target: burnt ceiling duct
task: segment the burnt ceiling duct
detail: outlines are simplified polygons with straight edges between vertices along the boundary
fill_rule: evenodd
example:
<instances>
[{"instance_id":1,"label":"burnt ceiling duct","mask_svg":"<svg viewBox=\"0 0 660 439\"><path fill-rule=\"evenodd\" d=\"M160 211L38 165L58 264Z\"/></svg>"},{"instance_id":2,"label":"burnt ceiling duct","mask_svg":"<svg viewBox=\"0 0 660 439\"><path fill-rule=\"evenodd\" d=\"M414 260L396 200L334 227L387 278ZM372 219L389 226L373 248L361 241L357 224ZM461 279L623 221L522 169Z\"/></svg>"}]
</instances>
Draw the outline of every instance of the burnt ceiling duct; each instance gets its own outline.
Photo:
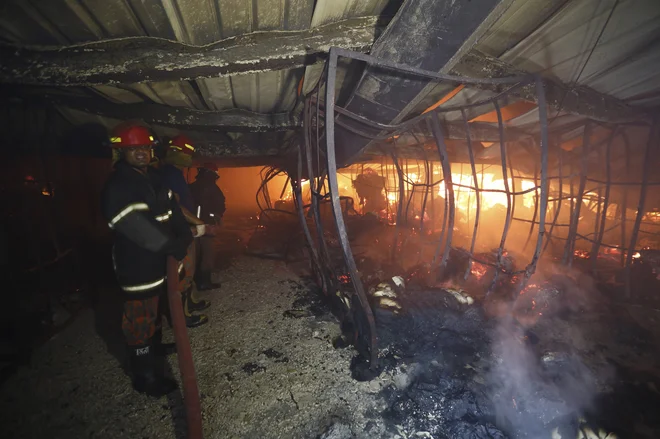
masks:
<instances>
[{"instance_id":1,"label":"burnt ceiling duct","mask_svg":"<svg viewBox=\"0 0 660 439\"><path fill-rule=\"evenodd\" d=\"M377 40L370 54L378 58L431 71L441 71L473 35L479 27L499 5L506 3L501 0L474 0L470 2L464 2L428 0L409 0L404 3L381 37ZM416 97L431 80L408 75L398 75L369 65L365 70L353 94L345 106L347 110L376 122L387 124L396 119L412 99ZM350 163L368 144L368 140L356 136L338 125L336 135L338 162L340 166Z\"/></svg>"}]
</instances>

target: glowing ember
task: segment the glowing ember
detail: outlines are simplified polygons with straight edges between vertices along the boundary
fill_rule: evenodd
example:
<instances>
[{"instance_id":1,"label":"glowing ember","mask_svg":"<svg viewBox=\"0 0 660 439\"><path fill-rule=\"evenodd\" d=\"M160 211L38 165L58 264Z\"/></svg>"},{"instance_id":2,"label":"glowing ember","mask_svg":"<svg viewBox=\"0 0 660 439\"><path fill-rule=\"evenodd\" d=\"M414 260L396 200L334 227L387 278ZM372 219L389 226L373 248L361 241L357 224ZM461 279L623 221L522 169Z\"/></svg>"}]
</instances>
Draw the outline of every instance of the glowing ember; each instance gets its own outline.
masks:
<instances>
[{"instance_id":1,"label":"glowing ember","mask_svg":"<svg viewBox=\"0 0 660 439\"><path fill-rule=\"evenodd\" d=\"M647 221L656 222L660 222L660 212L656 211L652 211L645 214L644 217Z\"/></svg>"},{"instance_id":2,"label":"glowing ember","mask_svg":"<svg viewBox=\"0 0 660 439\"><path fill-rule=\"evenodd\" d=\"M477 280L481 280L488 270L488 266L485 265L477 262L473 262L472 265L471 270L471 274L477 278Z\"/></svg>"},{"instance_id":3,"label":"glowing ember","mask_svg":"<svg viewBox=\"0 0 660 439\"><path fill-rule=\"evenodd\" d=\"M579 258L586 259L590 258L590 252L582 250L575 250L574 253L575 256Z\"/></svg>"},{"instance_id":4,"label":"glowing ember","mask_svg":"<svg viewBox=\"0 0 660 439\"><path fill-rule=\"evenodd\" d=\"M526 292L530 290L535 289L539 286L538 285L534 283L529 283L520 293L521 295L526 293Z\"/></svg>"},{"instance_id":5,"label":"glowing ember","mask_svg":"<svg viewBox=\"0 0 660 439\"><path fill-rule=\"evenodd\" d=\"M341 275L337 277L341 284L346 284L350 283L350 276L346 275Z\"/></svg>"},{"instance_id":6,"label":"glowing ember","mask_svg":"<svg viewBox=\"0 0 660 439\"><path fill-rule=\"evenodd\" d=\"M620 248L616 247L617 248L604 248L603 253L610 255L621 255L622 252Z\"/></svg>"}]
</instances>

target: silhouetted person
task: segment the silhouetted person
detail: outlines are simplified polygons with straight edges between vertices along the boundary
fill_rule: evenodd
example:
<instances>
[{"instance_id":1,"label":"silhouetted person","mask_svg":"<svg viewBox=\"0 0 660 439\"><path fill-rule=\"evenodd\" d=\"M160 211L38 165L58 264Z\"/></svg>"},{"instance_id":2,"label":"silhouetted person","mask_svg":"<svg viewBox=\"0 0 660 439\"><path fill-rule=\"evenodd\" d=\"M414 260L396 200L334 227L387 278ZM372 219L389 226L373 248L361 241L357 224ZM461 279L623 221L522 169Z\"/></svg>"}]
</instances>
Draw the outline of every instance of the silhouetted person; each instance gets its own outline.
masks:
<instances>
[{"instance_id":1,"label":"silhouetted person","mask_svg":"<svg viewBox=\"0 0 660 439\"><path fill-rule=\"evenodd\" d=\"M200 214L200 218L205 224L214 225L219 225L226 210L225 203L225 197L222 191L216 183L219 178L217 165L210 163L205 163L202 168L198 168L198 173L194 182L190 184L190 189L195 204ZM199 290L207 290L221 287L220 283L214 283L212 280L212 272L215 266L215 256L214 241L213 236L205 236L199 237L199 257L195 281L196 285Z\"/></svg>"}]
</instances>

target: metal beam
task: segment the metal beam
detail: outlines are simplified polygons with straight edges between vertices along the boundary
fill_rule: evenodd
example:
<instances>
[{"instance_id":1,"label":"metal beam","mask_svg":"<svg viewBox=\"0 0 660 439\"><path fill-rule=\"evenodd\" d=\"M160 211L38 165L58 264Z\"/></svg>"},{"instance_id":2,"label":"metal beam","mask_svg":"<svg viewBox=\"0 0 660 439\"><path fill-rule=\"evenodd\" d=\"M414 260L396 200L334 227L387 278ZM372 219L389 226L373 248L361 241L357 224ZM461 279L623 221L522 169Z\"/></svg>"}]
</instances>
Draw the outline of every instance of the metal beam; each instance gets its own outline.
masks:
<instances>
[{"instance_id":1,"label":"metal beam","mask_svg":"<svg viewBox=\"0 0 660 439\"><path fill-rule=\"evenodd\" d=\"M603 122L624 122L637 121L648 116L644 111L628 105L620 100L586 87L570 87L553 79L545 78L544 82L547 101L548 106L556 111L560 111L583 116L595 120ZM475 78L492 78L523 75L527 73L497 58L485 54L473 49L464 56L452 70L450 74ZM537 97L534 82L512 92L511 95L526 101L537 102ZM481 88L500 93L504 88L498 85L482 85Z\"/></svg>"},{"instance_id":2,"label":"metal beam","mask_svg":"<svg viewBox=\"0 0 660 439\"><path fill-rule=\"evenodd\" d=\"M120 104L113 103L101 98L91 98L71 95L45 94L38 95L32 94L17 94L9 95L5 92L2 97L17 99L28 102L42 103L46 102L56 106L61 106L93 114L121 120L140 119L150 124L174 127L184 130L193 130L235 132L252 132L283 131L298 128L301 124L300 118L292 113L257 113L245 110L235 109L220 112L196 110L185 107L174 107L160 104L148 103Z\"/></svg>"},{"instance_id":3,"label":"metal beam","mask_svg":"<svg viewBox=\"0 0 660 439\"><path fill-rule=\"evenodd\" d=\"M0 44L0 82L37 85L84 86L119 83L134 83L158 81L173 81L226 76L295 68L316 64L325 60L330 47L339 47L362 52L368 52L385 25L378 16L347 20L301 31L279 31L257 32L230 38L205 46L191 46L180 42L151 37L124 38L62 47L29 47Z\"/></svg>"},{"instance_id":4,"label":"metal beam","mask_svg":"<svg viewBox=\"0 0 660 439\"><path fill-rule=\"evenodd\" d=\"M258 132L281 131L296 129L302 127L302 121L297 112L285 113L258 113L237 109L218 112L197 110L186 107L175 107L159 104L150 103L118 104L99 97L92 98L67 94L57 94L51 91L43 91L39 88L25 87L14 88L2 87L0 91L0 97L41 104L47 103L53 105L77 110L96 115L122 120L140 119L150 124L178 128L176 129L209 132L213 131L232 132ZM486 123L472 123L470 133L472 141L497 142L498 128ZM464 141L466 137L465 128L459 123L446 122L442 125L447 139ZM527 136L523 133L519 133L512 129L512 135L522 138Z\"/></svg>"},{"instance_id":5,"label":"metal beam","mask_svg":"<svg viewBox=\"0 0 660 439\"><path fill-rule=\"evenodd\" d=\"M382 35L374 45L371 54L381 59L435 72L440 71L446 65L451 65L460 58L465 48L474 44L474 34L484 22L490 22L489 16L497 17L501 15L500 5L510 4L510 0L473 0L469 2L455 2L431 0L407 0L401 7ZM345 107L349 111L377 122L387 124L397 121L397 117L430 81L430 79L394 73L375 66L367 66L358 85ZM336 131L338 149L337 156L341 164L346 164L361 153L364 147L369 143L368 139L357 139L344 128L339 127Z\"/></svg>"}]
</instances>

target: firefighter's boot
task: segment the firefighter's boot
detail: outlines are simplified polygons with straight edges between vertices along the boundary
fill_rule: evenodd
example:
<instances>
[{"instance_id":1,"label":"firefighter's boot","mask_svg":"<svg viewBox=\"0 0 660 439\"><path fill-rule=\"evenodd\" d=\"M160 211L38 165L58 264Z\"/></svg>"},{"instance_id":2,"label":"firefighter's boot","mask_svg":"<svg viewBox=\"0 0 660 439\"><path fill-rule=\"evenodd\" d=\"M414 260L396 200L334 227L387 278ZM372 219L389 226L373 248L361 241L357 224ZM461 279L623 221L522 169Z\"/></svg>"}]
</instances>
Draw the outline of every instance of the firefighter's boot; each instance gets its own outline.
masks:
<instances>
[{"instance_id":1,"label":"firefighter's boot","mask_svg":"<svg viewBox=\"0 0 660 439\"><path fill-rule=\"evenodd\" d=\"M212 276L210 271L204 271L200 270L197 275L196 284L198 290L203 291L215 289L219 289L221 287L221 283L217 282L217 283L212 282Z\"/></svg>"},{"instance_id":2,"label":"firefighter's boot","mask_svg":"<svg viewBox=\"0 0 660 439\"><path fill-rule=\"evenodd\" d=\"M198 312L206 309L210 307L210 301L204 300L198 300L195 298L191 287L186 293L188 297L188 310L191 312Z\"/></svg>"},{"instance_id":3,"label":"firefighter's boot","mask_svg":"<svg viewBox=\"0 0 660 439\"><path fill-rule=\"evenodd\" d=\"M175 343L163 343L162 340L163 335L162 328L156 330L152 339L153 343L154 352L156 356L165 356L175 354L177 351Z\"/></svg>"},{"instance_id":4,"label":"firefighter's boot","mask_svg":"<svg viewBox=\"0 0 660 439\"><path fill-rule=\"evenodd\" d=\"M147 345L129 346L130 362L130 368L132 376L132 381L134 389L139 392L155 398L159 398L172 392L178 388L177 383L173 380L164 376L158 365L162 365L162 362L157 361L151 344L145 344Z\"/></svg>"},{"instance_id":5,"label":"firefighter's boot","mask_svg":"<svg viewBox=\"0 0 660 439\"><path fill-rule=\"evenodd\" d=\"M190 301L189 297L190 289L182 294L182 302L185 320L187 328L194 328L202 325L208 322L208 318L205 314L195 315L191 314L189 306Z\"/></svg>"}]
</instances>

